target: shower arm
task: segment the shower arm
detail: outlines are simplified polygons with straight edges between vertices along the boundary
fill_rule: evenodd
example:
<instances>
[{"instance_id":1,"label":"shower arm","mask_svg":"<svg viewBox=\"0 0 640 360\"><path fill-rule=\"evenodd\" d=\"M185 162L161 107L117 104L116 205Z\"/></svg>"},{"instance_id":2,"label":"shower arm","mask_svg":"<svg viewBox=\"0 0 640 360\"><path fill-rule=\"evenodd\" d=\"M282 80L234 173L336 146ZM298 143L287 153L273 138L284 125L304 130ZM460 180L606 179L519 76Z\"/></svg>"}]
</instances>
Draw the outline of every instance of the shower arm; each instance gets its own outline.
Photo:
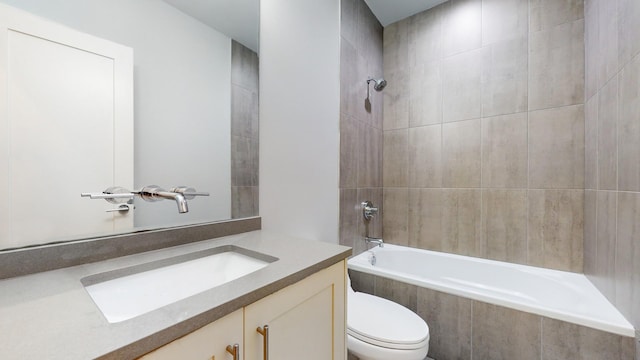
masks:
<instances>
[{"instance_id":1,"label":"shower arm","mask_svg":"<svg viewBox=\"0 0 640 360\"><path fill-rule=\"evenodd\" d=\"M373 81L374 83L374 89L377 91L382 91L386 85L386 81L382 78L377 79L370 76L369 76L367 80L367 99L370 99L370 82Z\"/></svg>"},{"instance_id":2,"label":"shower arm","mask_svg":"<svg viewBox=\"0 0 640 360\"><path fill-rule=\"evenodd\" d=\"M375 82L375 79L371 77L370 76L367 80L367 97L365 98L370 99L370 82L373 81Z\"/></svg>"}]
</instances>

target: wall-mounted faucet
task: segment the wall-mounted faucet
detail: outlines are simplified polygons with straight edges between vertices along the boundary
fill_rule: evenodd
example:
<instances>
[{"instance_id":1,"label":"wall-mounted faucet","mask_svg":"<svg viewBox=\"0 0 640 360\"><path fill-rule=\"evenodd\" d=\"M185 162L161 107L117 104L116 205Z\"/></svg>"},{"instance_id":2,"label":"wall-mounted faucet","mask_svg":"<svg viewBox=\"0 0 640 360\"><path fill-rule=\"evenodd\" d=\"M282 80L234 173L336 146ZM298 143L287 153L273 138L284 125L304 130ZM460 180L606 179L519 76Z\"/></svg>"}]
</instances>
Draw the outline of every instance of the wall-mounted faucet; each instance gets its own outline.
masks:
<instances>
[{"instance_id":1,"label":"wall-mounted faucet","mask_svg":"<svg viewBox=\"0 0 640 360\"><path fill-rule=\"evenodd\" d=\"M193 199L196 196L209 196L209 193L203 192L197 192L194 188L183 186L175 187L168 191L156 185L144 186L140 191L130 191L120 187L111 187L100 193L82 193L81 197L88 197L92 199L103 199L114 204L119 204L130 201L137 195L146 201L154 202L166 199L174 200L177 204L179 213L188 213L188 207L187 200ZM118 211L125 211L125 208L118 208Z\"/></svg>"},{"instance_id":2,"label":"wall-mounted faucet","mask_svg":"<svg viewBox=\"0 0 640 360\"><path fill-rule=\"evenodd\" d=\"M178 207L179 213L184 213L188 212L188 205L186 200L182 193L170 191L166 191L166 190L156 185L150 185L142 188L137 194L143 199L150 202L155 202L160 201L164 199L170 199L175 201Z\"/></svg>"}]
</instances>

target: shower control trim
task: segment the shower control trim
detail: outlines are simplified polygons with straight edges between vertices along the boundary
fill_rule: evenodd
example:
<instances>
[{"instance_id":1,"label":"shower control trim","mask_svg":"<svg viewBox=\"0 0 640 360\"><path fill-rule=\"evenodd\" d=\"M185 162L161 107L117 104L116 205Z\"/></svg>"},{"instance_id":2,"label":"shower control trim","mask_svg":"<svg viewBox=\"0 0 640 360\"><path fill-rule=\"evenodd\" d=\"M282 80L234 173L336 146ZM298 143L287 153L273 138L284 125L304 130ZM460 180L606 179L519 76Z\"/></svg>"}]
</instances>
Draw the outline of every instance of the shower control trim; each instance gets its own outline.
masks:
<instances>
[{"instance_id":1,"label":"shower control trim","mask_svg":"<svg viewBox=\"0 0 640 360\"><path fill-rule=\"evenodd\" d=\"M370 221L374 216L374 215L378 213L378 208L373 206L372 202L370 201L365 201L361 203L361 204L363 215L363 216L366 221Z\"/></svg>"}]
</instances>

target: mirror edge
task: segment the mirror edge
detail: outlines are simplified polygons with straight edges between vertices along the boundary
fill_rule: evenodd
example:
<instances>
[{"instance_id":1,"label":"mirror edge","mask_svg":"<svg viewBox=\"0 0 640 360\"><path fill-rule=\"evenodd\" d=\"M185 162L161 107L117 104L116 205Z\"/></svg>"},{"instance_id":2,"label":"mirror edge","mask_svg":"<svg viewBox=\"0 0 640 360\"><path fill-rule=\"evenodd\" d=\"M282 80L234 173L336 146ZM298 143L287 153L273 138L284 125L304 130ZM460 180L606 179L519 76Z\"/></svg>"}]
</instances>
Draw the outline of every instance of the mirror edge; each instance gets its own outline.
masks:
<instances>
[{"instance_id":1,"label":"mirror edge","mask_svg":"<svg viewBox=\"0 0 640 360\"><path fill-rule=\"evenodd\" d=\"M261 230L261 217L254 217L191 225L180 226L158 229L144 230L137 232L67 242L47 244L9 250L0 252L0 280L94 262L155 250L259 230Z\"/></svg>"}]
</instances>

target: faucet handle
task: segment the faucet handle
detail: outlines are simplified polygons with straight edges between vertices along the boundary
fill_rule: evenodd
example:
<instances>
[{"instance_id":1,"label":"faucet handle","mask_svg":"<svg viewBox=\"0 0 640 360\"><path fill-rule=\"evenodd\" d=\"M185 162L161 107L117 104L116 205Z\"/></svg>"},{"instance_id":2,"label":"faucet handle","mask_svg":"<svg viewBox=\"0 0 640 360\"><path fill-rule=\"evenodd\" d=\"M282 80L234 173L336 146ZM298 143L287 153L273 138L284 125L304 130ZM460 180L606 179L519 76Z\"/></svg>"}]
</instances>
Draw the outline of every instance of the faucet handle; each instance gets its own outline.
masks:
<instances>
[{"instance_id":1,"label":"faucet handle","mask_svg":"<svg viewBox=\"0 0 640 360\"><path fill-rule=\"evenodd\" d=\"M147 185L140 189L136 194L146 201L151 202L155 202L163 200L164 199L157 194L161 193L166 191L158 185Z\"/></svg>"},{"instance_id":2,"label":"faucet handle","mask_svg":"<svg viewBox=\"0 0 640 360\"><path fill-rule=\"evenodd\" d=\"M376 214L378 213L378 208L373 206L372 202L367 200L361 203L363 214L364 219L368 221Z\"/></svg>"},{"instance_id":3,"label":"faucet handle","mask_svg":"<svg viewBox=\"0 0 640 360\"><path fill-rule=\"evenodd\" d=\"M184 186L179 186L171 189L170 191L175 193L179 193L183 195L188 200L192 199L197 196L209 196L209 192L197 192L195 188Z\"/></svg>"},{"instance_id":4,"label":"faucet handle","mask_svg":"<svg viewBox=\"0 0 640 360\"><path fill-rule=\"evenodd\" d=\"M128 202L135 197L135 193L121 187L115 186L106 189L101 193L81 193L81 197L88 197L91 199L103 199L110 203L115 204L122 204Z\"/></svg>"}]
</instances>

